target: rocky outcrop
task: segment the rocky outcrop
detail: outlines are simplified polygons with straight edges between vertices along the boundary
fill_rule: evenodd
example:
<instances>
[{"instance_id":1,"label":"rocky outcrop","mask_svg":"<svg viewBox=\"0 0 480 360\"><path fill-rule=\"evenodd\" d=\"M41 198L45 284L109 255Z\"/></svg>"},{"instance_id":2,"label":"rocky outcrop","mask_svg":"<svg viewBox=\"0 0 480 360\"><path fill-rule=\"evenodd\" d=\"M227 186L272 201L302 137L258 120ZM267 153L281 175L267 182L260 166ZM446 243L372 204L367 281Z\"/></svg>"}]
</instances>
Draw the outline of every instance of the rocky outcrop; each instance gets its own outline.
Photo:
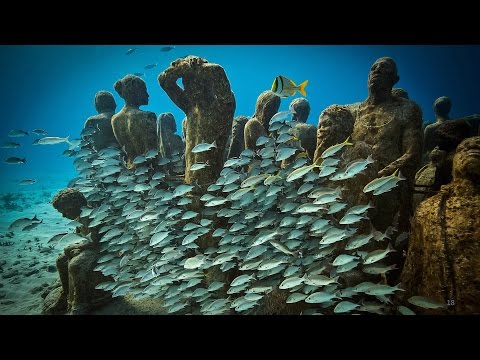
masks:
<instances>
[{"instance_id":1,"label":"rocky outcrop","mask_svg":"<svg viewBox=\"0 0 480 360\"><path fill-rule=\"evenodd\" d=\"M480 314L480 241L480 137L473 137L465 140L459 145L453 161L453 182L442 187L440 192L419 204L412 222L411 233L406 262L401 278L402 285L405 290L405 299L415 295L428 297L449 305L448 312L456 314ZM437 313L442 311L426 310L419 310L426 313Z\"/></svg>"},{"instance_id":2,"label":"rocky outcrop","mask_svg":"<svg viewBox=\"0 0 480 360\"><path fill-rule=\"evenodd\" d=\"M144 154L148 151L154 149L158 149L158 143L156 129L156 113L144 111L138 108L142 105L147 105L149 97L144 80L137 76L132 75L128 75L115 83L114 87L117 92L125 101L125 105L122 110L112 117L112 125L114 134L118 142L122 147L125 146L125 150L127 154L127 167L134 168L133 161L137 156Z\"/></svg>"},{"instance_id":3,"label":"rocky outcrop","mask_svg":"<svg viewBox=\"0 0 480 360\"><path fill-rule=\"evenodd\" d=\"M113 132L111 120L116 108L116 103L112 94L107 91L100 91L96 93L94 104L98 115L95 115L88 118L85 123L84 128L91 128L95 131L91 136L91 142L94 148L98 151L106 147L113 145L117 145L118 143Z\"/></svg>"},{"instance_id":4,"label":"rocky outcrop","mask_svg":"<svg viewBox=\"0 0 480 360\"><path fill-rule=\"evenodd\" d=\"M186 144L185 155L186 162L185 183L191 183L196 182L200 185L209 184L215 181L223 167L224 155L231 129L236 103L226 73L220 65L211 63L199 57L192 56L175 60L158 78L160 85L176 105L186 114L187 118L185 129L185 140ZM205 152L193 153L192 149L197 145L203 143L215 143L217 147ZM190 171L190 167L196 162L205 162L208 160L209 166L201 171ZM181 78L184 86L183 90L176 82Z\"/></svg>"}]
</instances>

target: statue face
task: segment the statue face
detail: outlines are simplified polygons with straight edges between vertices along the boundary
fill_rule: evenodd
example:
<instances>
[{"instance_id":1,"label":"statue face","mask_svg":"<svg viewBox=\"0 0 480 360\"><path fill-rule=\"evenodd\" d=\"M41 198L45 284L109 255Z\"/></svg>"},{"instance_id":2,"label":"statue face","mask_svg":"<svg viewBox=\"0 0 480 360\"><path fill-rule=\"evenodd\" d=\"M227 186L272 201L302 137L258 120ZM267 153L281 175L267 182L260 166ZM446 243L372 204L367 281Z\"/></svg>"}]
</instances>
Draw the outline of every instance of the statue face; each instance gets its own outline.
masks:
<instances>
[{"instance_id":1,"label":"statue face","mask_svg":"<svg viewBox=\"0 0 480 360\"><path fill-rule=\"evenodd\" d=\"M391 89L397 80L397 71L395 63L393 61L383 58L381 58L374 63L371 68L369 74L368 80L368 84L369 88L374 89Z\"/></svg>"},{"instance_id":2,"label":"statue face","mask_svg":"<svg viewBox=\"0 0 480 360\"><path fill-rule=\"evenodd\" d=\"M457 178L468 178L476 181L480 180L480 137L478 136L476 137L472 137L465 140L458 146L457 151L455 155L453 160L454 176Z\"/></svg>"},{"instance_id":3,"label":"statue face","mask_svg":"<svg viewBox=\"0 0 480 360\"><path fill-rule=\"evenodd\" d=\"M143 81L139 86L138 97L139 105L148 105L149 97L146 87L145 83Z\"/></svg>"}]
</instances>

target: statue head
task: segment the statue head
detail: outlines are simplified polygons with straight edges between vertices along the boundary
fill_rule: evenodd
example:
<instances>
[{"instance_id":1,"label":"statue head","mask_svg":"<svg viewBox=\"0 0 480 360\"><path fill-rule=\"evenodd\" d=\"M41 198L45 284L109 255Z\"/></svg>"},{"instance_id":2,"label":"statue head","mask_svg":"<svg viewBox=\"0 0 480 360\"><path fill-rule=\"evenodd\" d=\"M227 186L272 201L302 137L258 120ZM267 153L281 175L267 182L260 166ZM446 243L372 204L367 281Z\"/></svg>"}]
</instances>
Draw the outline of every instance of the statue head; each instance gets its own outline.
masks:
<instances>
[{"instance_id":1,"label":"statue head","mask_svg":"<svg viewBox=\"0 0 480 360\"><path fill-rule=\"evenodd\" d=\"M478 184L480 183L480 136L467 138L460 143L457 148L453 160L453 179L466 179Z\"/></svg>"},{"instance_id":2,"label":"statue head","mask_svg":"<svg viewBox=\"0 0 480 360\"><path fill-rule=\"evenodd\" d=\"M307 99L303 98L296 98L291 102L290 107L294 109L296 113L292 115L292 120L295 120L302 123L306 123L307 120L310 112L310 105Z\"/></svg>"},{"instance_id":3,"label":"statue head","mask_svg":"<svg viewBox=\"0 0 480 360\"><path fill-rule=\"evenodd\" d=\"M254 117L261 122L265 129L268 130L269 124L270 119L277 113L280 106L281 100L279 96L270 90L268 90L261 93L258 98L256 104L256 108L255 112Z\"/></svg>"},{"instance_id":4,"label":"statue head","mask_svg":"<svg viewBox=\"0 0 480 360\"><path fill-rule=\"evenodd\" d=\"M67 188L62 190L53 197L52 203L53 207L57 210L62 213L63 216L72 220L76 219L80 215L82 207L87 205L87 201L84 195L79 191L75 189L71 188Z\"/></svg>"},{"instance_id":5,"label":"statue head","mask_svg":"<svg viewBox=\"0 0 480 360\"><path fill-rule=\"evenodd\" d=\"M368 78L368 85L370 92L374 93L386 91L390 93L394 85L399 81L399 77L397 71L397 67L395 62L392 58L388 57L383 57L378 59L377 59L371 67Z\"/></svg>"},{"instance_id":6,"label":"statue head","mask_svg":"<svg viewBox=\"0 0 480 360\"><path fill-rule=\"evenodd\" d=\"M175 119L172 113L163 113L158 116L157 125L157 126L161 126L161 129L166 130L174 134L177 130Z\"/></svg>"},{"instance_id":7,"label":"statue head","mask_svg":"<svg viewBox=\"0 0 480 360\"><path fill-rule=\"evenodd\" d=\"M449 115L448 115L451 109L451 101L448 97L444 96L440 96L442 97L437 98L433 104L433 110L436 116L445 119L449 119Z\"/></svg>"},{"instance_id":8,"label":"statue head","mask_svg":"<svg viewBox=\"0 0 480 360\"><path fill-rule=\"evenodd\" d=\"M114 112L117 106L112 93L111 93L107 91L103 90L96 93L94 103L96 111L100 114L101 113L110 112Z\"/></svg>"},{"instance_id":9,"label":"statue head","mask_svg":"<svg viewBox=\"0 0 480 360\"><path fill-rule=\"evenodd\" d=\"M139 106L148 104L149 95L148 95L145 81L139 77L134 75L128 75L123 78L115 82L114 88L120 96L125 100L126 106L134 107L138 108Z\"/></svg>"}]
</instances>

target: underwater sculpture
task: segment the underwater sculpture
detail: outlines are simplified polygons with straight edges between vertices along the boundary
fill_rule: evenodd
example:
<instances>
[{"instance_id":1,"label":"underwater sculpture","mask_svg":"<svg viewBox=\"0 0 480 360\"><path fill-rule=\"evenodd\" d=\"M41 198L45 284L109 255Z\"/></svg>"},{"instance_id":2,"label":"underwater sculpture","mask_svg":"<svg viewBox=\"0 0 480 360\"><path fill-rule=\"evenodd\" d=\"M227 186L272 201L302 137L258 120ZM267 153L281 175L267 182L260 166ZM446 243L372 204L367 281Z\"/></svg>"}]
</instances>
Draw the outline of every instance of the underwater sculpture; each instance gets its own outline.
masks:
<instances>
[{"instance_id":1,"label":"underwater sculpture","mask_svg":"<svg viewBox=\"0 0 480 360\"><path fill-rule=\"evenodd\" d=\"M95 306L105 303L111 297L103 292L95 289L96 285L108 279L100 273L93 271L97 263L99 253L98 242L90 241L86 239L79 243L75 243L67 246L57 259L56 264L59 275L61 287L53 289L45 301L44 313L49 314L62 314L66 313L75 314L85 314ZM52 202L54 207L66 217L72 220L80 220L81 209L88 203L85 197L77 190L71 188L67 188L56 194ZM93 240L98 240L98 233L93 232L91 236Z\"/></svg>"},{"instance_id":2,"label":"underwater sculpture","mask_svg":"<svg viewBox=\"0 0 480 360\"><path fill-rule=\"evenodd\" d=\"M451 314L480 314L480 289L479 285L480 273L480 250L478 245L480 241L480 136L465 139L458 147L453 160L453 180L450 184L442 186L440 192L419 204L412 222L412 231L405 265L401 278L402 284L406 290L405 296L416 295L427 296L445 305Z\"/></svg>"},{"instance_id":3,"label":"underwater sculpture","mask_svg":"<svg viewBox=\"0 0 480 360\"><path fill-rule=\"evenodd\" d=\"M441 185L447 184L452 180L451 171L451 167L445 166L446 153L447 152L436 147L429 153L430 162L420 168L415 176L415 180L414 184L415 188L415 192L413 196L413 208L415 209L420 202L433 195L440 189Z\"/></svg>"},{"instance_id":4,"label":"underwater sculpture","mask_svg":"<svg viewBox=\"0 0 480 360\"><path fill-rule=\"evenodd\" d=\"M391 92L392 94L392 96L401 97L405 99L409 99L409 96L407 91L401 88L393 88Z\"/></svg>"},{"instance_id":5,"label":"underwater sculpture","mask_svg":"<svg viewBox=\"0 0 480 360\"><path fill-rule=\"evenodd\" d=\"M159 142L159 154L163 157L169 157L175 154L183 154L185 149L184 144L180 136L176 134L177 129L175 119L172 113L163 113L158 116L157 125L157 134Z\"/></svg>"},{"instance_id":6,"label":"underwater sculpture","mask_svg":"<svg viewBox=\"0 0 480 360\"><path fill-rule=\"evenodd\" d=\"M350 136L353 130L354 119L351 112L346 106L336 105L332 105L323 110L319 117L316 142L316 148L313 159L313 163L321 158L321 154L328 148L333 145L342 142Z\"/></svg>"},{"instance_id":7,"label":"underwater sculpture","mask_svg":"<svg viewBox=\"0 0 480 360\"><path fill-rule=\"evenodd\" d=\"M240 154L245 148L244 133L244 129L249 117L244 116L237 116L233 121L232 127L232 131L228 142L229 146L228 147L228 152L226 152L226 160L231 158L240 156Z\"/></svg>"},{"instance_id":8,"label":"underwater sculpture","mask_svg":"<svg viewBox=\"0 0 480 360\"><path fill-rule=\"evenodd\" d=\"M281 101L280 97L270 90L268 90L263 92L258 96L256 104L255 113L246 124L244 130L245 149L255 150L257 148L256 143L257 139L261 136L268 136L269 121L278 111Z\"/></svg>"},{"instance_id":9,"label":"underwater sculpture","mask_svg":"<svg viewBox=\"0 0 480 360\"><path fill-rule=\"evenodd\" d=\"M116 138L120 146L125 146L125 150L127 154L127 166L134 167L133 160L138 156L144 154L153 149L158 149L158 143L156 129L156 117L155 113L141 110L138 108L142 105L147 105L149 97L144 80L137 76L133 75L128 75L123 78L115 82L114 87L117 92L125 101L125 106L117 113L112 118L112 127Z\"/></svg>"},{"instance_id":10,"label":"underwater sculpture","mask_svg":"<svg viewBox=\"0 0 480 360\"><path fill-rule=\"evenodd\" d=\"M402 182L397 190L375 198L376 211L372 215L372 223L378 230L383 231L392 224L397 212L399 212L399 231L408 231L412 207L413 183L415 174L420 165L423 141L422 126L422 113L420 107L413 101L399 97L392 97L392 88L399 79L396 64L392 58L384 57L376 60L370 70L368 78L368 86L369 94L366 100L352 110L355 121L352 136L352 142L365 144L370 148L372 157L375 161L377 176L389 176L399 169L407 181ZM356 154L355 147L351 151Z\"/></svg>"},{"instance_id":11,"label":"underwater sculpture","mask_svg":"<svg viewBox=\"0 0 480 360\"><path fill-rule=\"evenodd\" d=\"M440 144L438 144L439 138L437 131L438 127L442 124L449 120L450 120L449 113L451 109L451 100L445 96L437 98L433 104L433 110L435 114L435 122L429 124L425 127L424 134L424 152L428 153L434 148Z\"/></svg>"},{"instance_id":12,"label":"underwater sculpture","mask_svg":"<svg viewBox=\"0 0 480 360\"><path fill-rule=\"evenodd\" d=\"M116 108L116 103L113 96L110 92L102 90L96 93L94 102L96 111L99 113L88 118L85 123L84 128L93 128L95 132L91 135L92 139L92 144L95 149L99 150L117 143L117 141L113 132L111 120Z\"/></svg>"},{"instance_id":13,"label":"underwater sculpture","mask_svg":"<svg viewBox=\"0 0 480 360\"><path fill-rule=\"evenodd\" d=\"M310 111L310 105L307 99L303 98L296 98L291 102L290 106L295 112L291 118L299 122L292 131L292 135L294 135L298 140L299 138L301 147L305 149L310 159L313 159L316 148L317 136L317 128L310 124L306 124Z\"/></svg>"},{"instance_id":14,"label":"underwater sculpture","mask_svg":"<svg viewBox=\"0 0 480 360\"><path fill-rule=\"evenodd\" d=\"M200 185L209 184L215 181L223 166L224 156L228 138L231 132L233 117L236 105L234 94L231 90L229 81L223 68L219 64L210 63L206 60L195 56L188 56L172 62L170 66L157 77L160 85L170 98L187 116L185 135L185 158L186 162L185 177L185 183L190 184L196 182ZM198 152L192 151L198 144L215 144L208 151ZM191 167L196 163L204 163L208 160L210 166L196 171L191 171ZM177 85L177 79L182 79L183 89Z\"/></svg>"}]
</instances>

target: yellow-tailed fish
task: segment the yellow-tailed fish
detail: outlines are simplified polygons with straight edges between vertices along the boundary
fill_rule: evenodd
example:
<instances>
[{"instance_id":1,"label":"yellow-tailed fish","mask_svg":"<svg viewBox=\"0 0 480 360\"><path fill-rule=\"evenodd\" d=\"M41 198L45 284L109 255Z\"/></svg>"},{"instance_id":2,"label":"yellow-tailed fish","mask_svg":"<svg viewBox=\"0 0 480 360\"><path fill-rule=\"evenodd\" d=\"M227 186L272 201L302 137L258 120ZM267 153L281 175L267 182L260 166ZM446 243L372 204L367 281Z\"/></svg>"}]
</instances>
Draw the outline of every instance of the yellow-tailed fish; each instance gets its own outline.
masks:
<instances>
[{"instance_id":1,"label":"yellow-tailed fish","mask_svg":"<svg viewBox=\"0 0 480 360\"><path fill-rule=\"evenodd\" d=\"M281 97L288 97L294 95L297 91L301 94L306 97L306 93L305 88L308 84L308 80L306 80L299 85L296 85L295 82L289 79L282 75L275 77L271 90Z\"/></svg>"}]
</instances>

